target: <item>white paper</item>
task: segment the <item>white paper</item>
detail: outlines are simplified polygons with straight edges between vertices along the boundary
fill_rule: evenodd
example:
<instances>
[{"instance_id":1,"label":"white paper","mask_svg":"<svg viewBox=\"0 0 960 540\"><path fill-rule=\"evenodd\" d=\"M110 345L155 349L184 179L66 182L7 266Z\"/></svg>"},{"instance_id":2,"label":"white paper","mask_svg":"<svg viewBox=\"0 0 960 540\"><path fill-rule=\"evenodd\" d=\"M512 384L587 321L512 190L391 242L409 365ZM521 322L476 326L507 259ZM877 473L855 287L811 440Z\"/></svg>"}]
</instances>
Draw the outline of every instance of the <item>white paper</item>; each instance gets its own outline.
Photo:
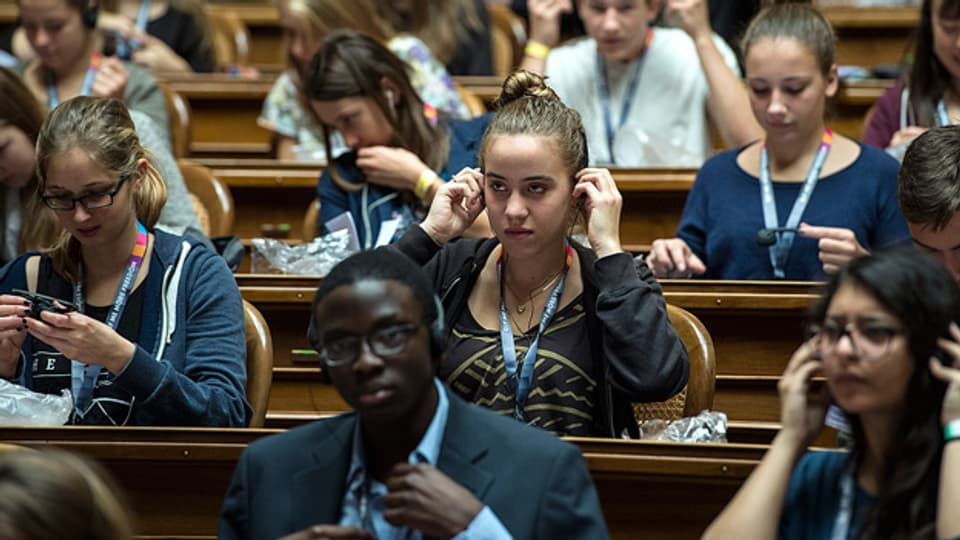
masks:
<instances>
[{"instance_id":1,"label":"white paper","mask_svg":"<svg viewBox=\"0 0 960 540\"><path fill-rule=\"evenodd\" d=\"M400 224L400 218L395 218L382 222L381 224L377 240L375 247L389 244L396 232Z\"/></svg>"}]
</instances>

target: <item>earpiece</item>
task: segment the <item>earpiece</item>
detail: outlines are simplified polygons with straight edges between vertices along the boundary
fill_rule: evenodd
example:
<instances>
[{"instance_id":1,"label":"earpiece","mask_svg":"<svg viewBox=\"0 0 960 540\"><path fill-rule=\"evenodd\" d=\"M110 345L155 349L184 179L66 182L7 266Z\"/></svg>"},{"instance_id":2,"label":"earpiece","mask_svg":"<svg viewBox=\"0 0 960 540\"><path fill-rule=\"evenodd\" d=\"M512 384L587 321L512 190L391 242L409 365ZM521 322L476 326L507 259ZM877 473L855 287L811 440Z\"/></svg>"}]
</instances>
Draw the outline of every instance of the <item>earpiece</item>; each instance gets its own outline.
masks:
<instances>
[{"instance_id":1,"label":"earpiece","mask_svg":"<svg viewBox=\"0 0 960 540\"><path fill-rule=\"evenodd\" d=\"M435 294L433 297L436 309L436 318L430 327L430 338L431 354L434 359L439 359L446 347L446 340L444 330L444 309L439 297Z\"/></svg>"},{"instance_id":2,"label":"earpiece","mask_svg":"<svg viewBox=\"0 0 960 540\"><path fill-rule=\"evenodd\" d=\"M97 0L91 0L82 13L82 19L84 26L90 29L95 29L97 25L99 7Z\"/></svg>"},{"instance_id":3,"label":"earpiece","mask_svg":"<svg viewBox=\"0 0 960 540\"><path fill-rule=\"evenodd\" d=\"M384 94L391 112L395 116L396 114L395 95L392 89L385 89Z\"/></svg>"}]
</instances>

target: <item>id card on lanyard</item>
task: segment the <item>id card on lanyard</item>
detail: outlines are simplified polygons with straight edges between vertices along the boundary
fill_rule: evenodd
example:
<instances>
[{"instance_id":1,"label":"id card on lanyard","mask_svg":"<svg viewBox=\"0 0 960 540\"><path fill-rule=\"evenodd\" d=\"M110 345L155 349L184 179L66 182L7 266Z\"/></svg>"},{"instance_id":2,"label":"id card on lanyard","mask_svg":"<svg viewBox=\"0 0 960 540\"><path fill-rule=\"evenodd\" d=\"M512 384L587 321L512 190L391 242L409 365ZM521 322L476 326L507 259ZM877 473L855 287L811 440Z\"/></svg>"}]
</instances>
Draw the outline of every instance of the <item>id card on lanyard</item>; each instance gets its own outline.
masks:
<instances>
[{"instance_id":1,"label":"id card on lanyard","mask_svg":"<svg viewBox=\"0 0 960 540\"><path fill-rule=\"evenodd\" d=\"M89 95L97 72L100 66L102 59L101 52L95 51L91 57L90 62L81 87L80 94L82 96ZM60 102L56 85L56 78L52 71L47 70L48 101L48 106L51 110L57 107Z\"/></svg>"},{"instance_id":2,"label":"id card on lanyard","mask_svg":"<svg viewBox=\"0 0 960 540\"><path fill-rule=\"evenodd\" d=\"M833 135L830 129L826 127L819 147L812 163L800 192L792 207L784 228L797 228L818 180L819 175L831 147ZM761 189L761 200L765 228L772 229L780 228L769 166L769 160L765 143L760 148L759 182ZM776 232L776 242L769 247L769 255L775 279L785 279L784 267L795 237L795 232Z\"/></svg>"},{"instance_id":3,"label":"id card on lanyard","mask_svg":"<svg viewBox=\"0 0 960 540\"><path fill-rule=\"evenodd\" d=\"M653 39L654 32L652 28L648 28L645 36L644 45L639 57L636 59L624 94L618 123L615 127L612 118L610 91L607 80L605 60L601 54L597 52L597 75L599 96L603 114L606 141L610 164L616 164L614 153L614 143L616 132L623 127L627 120L634 100L639 81L645 54Z\"/></svg>"},{"instance_id":4,"label":"id card on lanyard","mask_svg":"<svg viewBox=\"0 0 960 540\"><path fill-rule=\"evenodd\" d=\"M551 321L556 312L564 286L567 272L572 262L573 251L568 241L565 245L565 265L561 275L544 306L536 335L528 348L521 371L517 375L517 355L510 318L505 305L502 292L503 286L502 266L503 260L503 249L501 245L497 263L497 269L498 281L501 286L501 296L499 308L499 325L501 345L506 372L512 387L515 389L515 417L521 421L525 421L522 411L531 387L539 344L540 337Z\"/></svg>"},{"instance_id":5,"label":"id card on lanyard","mask_svg":"<svg viewBox=\"0 0 960 540\"><path fill-rule=\"evenodd\" d=\"M831 536L831 540L847 540L849 534L853 511L855 492L855 467L852 459L849 464L845 469L840 481L840 501Z\"/></svg>"},{"instance_id":6,"label":"id card on lanyard","mask_svg":"<svg viewBox=\"0 0 960 540\"><path fill-rule=\"evenodd\" d=\"M105 322L111 329L116 330L145 255L148 243L148 233L145 227L137 220L137 240L126 266L119 286ZM82 418L92 403L92 395L102 368L98 365L89 365L71 359L71 376L72 388L75 399L75 413L77 417ZM79 275L73 289L73 301L79 313L83 313L85 306L82 286L83 276L82 265L79 269Z\"/></svg>"}]
</instances>

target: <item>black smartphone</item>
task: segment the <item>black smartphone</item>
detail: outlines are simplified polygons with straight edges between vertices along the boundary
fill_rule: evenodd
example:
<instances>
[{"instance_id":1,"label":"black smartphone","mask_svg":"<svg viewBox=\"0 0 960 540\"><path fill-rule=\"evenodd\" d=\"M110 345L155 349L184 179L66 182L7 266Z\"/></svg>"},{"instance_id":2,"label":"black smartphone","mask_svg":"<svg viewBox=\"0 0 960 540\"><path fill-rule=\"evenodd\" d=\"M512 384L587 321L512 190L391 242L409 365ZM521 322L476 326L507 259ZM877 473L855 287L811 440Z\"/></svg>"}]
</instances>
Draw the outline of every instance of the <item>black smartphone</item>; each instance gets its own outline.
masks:
<instances>
[{"instance_id":1,"label":"black smartphone","mask_svg":"<svg viewBox=\"0 0 960 540\"><path fill-rule=\"evenodd\" d=\"M30 301L30 309L26 316L39 320L42 312L45 311L61 314L76 311L76 307L73 303L60 299L38 293L33 293L19 289L13 289L12 293L22 297Z\"/></svg>"}]
</instances>

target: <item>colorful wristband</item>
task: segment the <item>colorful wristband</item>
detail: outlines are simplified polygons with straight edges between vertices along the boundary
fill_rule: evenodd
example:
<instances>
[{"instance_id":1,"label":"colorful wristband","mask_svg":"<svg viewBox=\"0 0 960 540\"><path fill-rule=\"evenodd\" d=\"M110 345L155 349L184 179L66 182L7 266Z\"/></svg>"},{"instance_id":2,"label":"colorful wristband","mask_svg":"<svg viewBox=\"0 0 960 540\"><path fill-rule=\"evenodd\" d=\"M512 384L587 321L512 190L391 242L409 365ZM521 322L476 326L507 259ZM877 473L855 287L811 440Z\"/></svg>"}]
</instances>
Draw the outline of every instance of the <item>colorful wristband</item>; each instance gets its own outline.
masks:
<instances>
[{"instance_id":1,"label":"colorful wristband","mask_svg":"<svg viewBox=\"0 0 960 540\"><path fill-rule=\"evenodd\" d=\"M418 198L423 199L426 195L430 188L437 179L438 177L436 173L430 169L425 169L420 175L414 188L414 193Z\"/></svg>"},{"instance_id":2,"label":"colorful wristband","mask_svg":"<svg viewBox=\"0 0 960 540\"><path fill-rule=\"evenodd\" d=\"M960 440L960 418L949 421L944 427L944 441Z\"/></svg>"},{"instance_id":3,"label":"colorful wristband","mask_svg":"<svg viewBox=\"0 0 960 540\"><path fill-rule=\"evenodd\" d=\"M525 55L536 59L545 60L549 54L551 49L546 45L537 41L529 40L526 44L524 49Z\"/></svg>"}]
</instances>

